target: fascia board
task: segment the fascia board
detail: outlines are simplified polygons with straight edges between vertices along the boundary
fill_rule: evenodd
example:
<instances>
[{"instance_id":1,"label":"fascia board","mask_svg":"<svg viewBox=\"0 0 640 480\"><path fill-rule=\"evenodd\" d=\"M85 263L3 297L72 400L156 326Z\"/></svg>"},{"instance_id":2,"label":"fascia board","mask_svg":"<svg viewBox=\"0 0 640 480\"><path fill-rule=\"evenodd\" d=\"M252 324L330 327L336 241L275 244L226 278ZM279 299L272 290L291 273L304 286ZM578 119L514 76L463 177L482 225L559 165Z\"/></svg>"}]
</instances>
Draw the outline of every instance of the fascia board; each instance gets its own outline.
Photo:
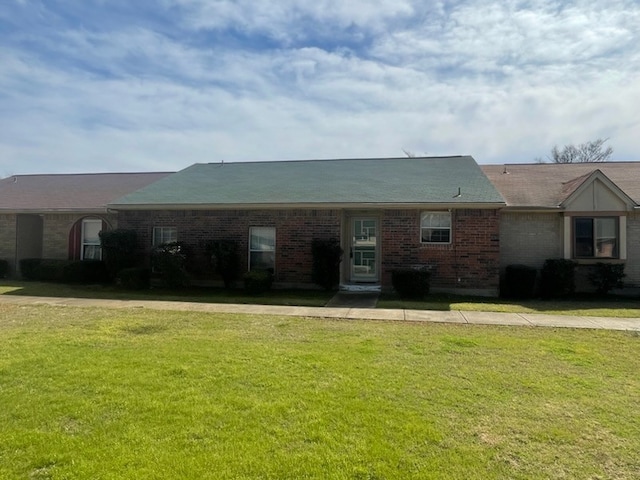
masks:
<instances>
[{"instance_id":1,"label":"fascia board","mask_svg":"<svg viewBox=\"0 0 640 480\"><path fill-rule=\"evenodd\" d=\"M52 208L46 209L0 209L0 214L31 214L35 215L40 214L101 214L108 213L109 209L106 207L102 208L82 209L71 209L67 208L53 209Z\"/></svg>"},{"instance_id":2,"label":"fascia board","mask_svg":"<svg viewBox=\"0 0 640 480\"><path fill-rule=\"evenodd\" d=\"M564 208L559 206L510 206L508 205L501 209L504 211L529 212L534 213L538 212L543 213L557 212L564 211Z\"/></svg>"},{"instance_id":3,"label":"fascia board","mask_svg":"<svg viewBox=\"0 0 640 480\"><path fill-rule=\"evenodd\" d=\"M315 209L319 210L375 208L380 209L423 209L427 208L450 209L498 209L506 207L504 203L469 203L432 202L428 203L298 203L276 204L109 204L109 210L123 211L132 210L245 210L303 209Z\"/></svg>"}]
</instances>

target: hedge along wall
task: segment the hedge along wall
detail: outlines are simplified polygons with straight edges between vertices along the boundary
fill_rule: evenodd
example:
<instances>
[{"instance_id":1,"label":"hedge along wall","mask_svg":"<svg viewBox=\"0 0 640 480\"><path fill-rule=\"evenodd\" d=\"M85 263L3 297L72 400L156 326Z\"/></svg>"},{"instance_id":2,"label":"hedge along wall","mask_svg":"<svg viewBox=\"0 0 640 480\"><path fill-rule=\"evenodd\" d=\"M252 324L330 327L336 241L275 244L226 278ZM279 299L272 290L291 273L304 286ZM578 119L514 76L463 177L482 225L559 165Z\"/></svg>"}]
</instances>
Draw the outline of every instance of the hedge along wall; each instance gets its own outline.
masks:
<instances>
[{"instance_id":1,"label":"hedge along wall","mask_svg":"<svg viewBox=\"0 0 640 480\"><path fill-rule=\"evenodd\" d=\"M288 209L284 210L212 210L148 211L120 211L119 216L119 228L133 230L137 232L139 253L148 261L152 243L153 227L176 227L178 241L183 243L191 254L190 270L198 276L205 278L210 274L204 246L208 240L233 239L237 241L241 258L240 271L247 271L248 253L248 240L250 227L276 227L276 264L275 281L281 283L304 284L312 284L312 242L314 238L327 239L340 237L341 213L337 210L314 210Z\"/></svg>"},{"instance_id":2,"label":"hedge along wall","mask_svg":"<svg viewBox=\"0 0 640 480\"><path fill-rule=\"evenodd\" d=\"M500 215L497 209L459 209L452 211L452 242L448 244L422 244L420 237L420 217L422 210L388 210L384 212L381 231L382 241L382 265L383 285L391 285L391 270L408 266L435 266L435 271L431 278L431 285L435 287L485 290L497 293L499 284L500 245L499 228Z\"/></svg>"}]
</instances>

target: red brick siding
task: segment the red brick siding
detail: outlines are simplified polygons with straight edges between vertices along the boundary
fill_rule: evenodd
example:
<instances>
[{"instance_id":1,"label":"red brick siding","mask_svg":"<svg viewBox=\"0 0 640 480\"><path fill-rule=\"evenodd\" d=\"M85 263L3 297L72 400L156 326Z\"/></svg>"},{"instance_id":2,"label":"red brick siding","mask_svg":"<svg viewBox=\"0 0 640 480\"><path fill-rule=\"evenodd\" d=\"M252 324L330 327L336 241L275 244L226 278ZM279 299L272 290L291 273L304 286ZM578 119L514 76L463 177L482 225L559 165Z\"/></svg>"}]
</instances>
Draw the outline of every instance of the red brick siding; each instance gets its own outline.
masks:
<instances>
[{"instance_id":1,"label":"red brick siding","mask_svg":"<svg viewBox=\"0 0 640 480\"><path fill-rule=\"evenodd\" d=\"M239 211L235 210L193 211L152 211L120 212L119 227L137 231L141 254L148 259L152 238L153 227L159 226L176 227L178 232L178 240L184 243L191 253L191 270L198 276L206 277L211 274L203 245L208 241L218 239L233 239L237 241L241 252L241 267L243 271L247 270L249 228L253 226L276 227L276 281L301 284L312 283L311 276L312 264L311 243L314 238L340 238L340 213L335 210L261 210Z\"/></svg>"},{"instance_id":2,"label":"red brick siding","mask_svg":"<svg viewBox=\"0 0 640 480\"><path fill-rule=\"evenodd\" d=\"M119 228L134 229L138 234L140 253L148 259L154 226L177 227L179 240L191 250L191 270L197 275L204 277L212 275L204 250L206 241L217 239L234 239L238 241L243 271L247 269L249 227L254 226L270 226L276 228L276 282L310 284L312 266L311 243L314 238L340 238L343 213L337 210L273 210L155 211L119 212ZM436 267L432 284L439 287L481 289L497 289L499 280L499 212L495 210L468 210L452 211L453 232L451 245L427 245L420 242L420 210L386 210L381 213L381 251L382 284L386 287L391 286L391 270L399 267L428 265Z\"/></svg>"},{"instance_id":3,"label":"red brick siding","mask_svg":"<svg viewBox=\"0 0 640 480\"><path fill-rule=\"evenodd\" d=\"M398 267L427 265L435 267L432 284L439 287L481 289L497 289L499 282L499 212L495 210L468 210L452 210L452 243L444 245L424 244L420 243L420 211L412 210L388 210L383 213L381 230L382 240L382 286L391 285L391 271Z\"/></svg>"}]
</instances>

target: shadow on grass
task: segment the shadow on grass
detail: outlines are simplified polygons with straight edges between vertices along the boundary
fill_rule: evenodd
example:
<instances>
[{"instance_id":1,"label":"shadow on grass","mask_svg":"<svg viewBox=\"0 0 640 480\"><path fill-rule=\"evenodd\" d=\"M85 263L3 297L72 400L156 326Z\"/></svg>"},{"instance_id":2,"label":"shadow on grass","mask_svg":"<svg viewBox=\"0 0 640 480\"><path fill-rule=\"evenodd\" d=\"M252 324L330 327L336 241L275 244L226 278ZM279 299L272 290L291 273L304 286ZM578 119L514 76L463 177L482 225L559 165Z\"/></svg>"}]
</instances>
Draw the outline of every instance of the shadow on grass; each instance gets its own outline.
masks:
<instances>
[{"instance_id":1,"label":"shadow on grass","mask_svg":"<svg viewBox=\"0 0 640 480\"><path fill-rule=\"evenodd\" d=\"M534 299L520 300L486 297L477 297L443 294L429 294L424 300L404 300L393 294L382 294L378 302L378 308L394 308L445 311L457 310L470 311L484 311L518 313L555 313L566 314L614 316L627 316L640 317L640 300L639 296L617 295L598 296L591 294L576 294L569 298L559 299Z\"/></svg>"},{"instance_id":2,"label":"shadow on grass","mask_svg":"<svg viewBox=\"0 0 640 480\"><path fill-rule=\"evenodd\" d=\"M52 283L1 280L0 285L0 295L84 298L123 300L153 300L182 302L252 304L321 307L325 306L335 293L321 290L274 290L258 296L247 295L243 289L226 290L222 288L208 287L193 287L177 290L161 288L138 291L123 290L112 285L71 285ZM400 299L396 294L381 294L377 303L377 308L394 309L449 311L476 311L518 313L551 313L556 314L613 317L640 317L640 297L615 295L600 297L592 295L576 295L568 299L543 299L519 300L485 297L478 297L433 293L420 301Z\"/></svg>"},{"instance_id":3,"label":"shadow on grass","mask_svg":"<svg viewBox=\"0 0 640 480\"><path fill-rule=\"evenodd\" d=\"M257 296L246 294L243 289L235 289L227 290L223 288L209 287L192 287L180 289L152 288L148 290L124 290L112 285L73 285L39 282L11 281L0 281L0 295L7 295L46 297L90 298L101 299L126 300L150 300L212 303L257 304L303 306L324 306L335 293L321 290L284 290L276 289Z\"/></svg>"}]
</instances>

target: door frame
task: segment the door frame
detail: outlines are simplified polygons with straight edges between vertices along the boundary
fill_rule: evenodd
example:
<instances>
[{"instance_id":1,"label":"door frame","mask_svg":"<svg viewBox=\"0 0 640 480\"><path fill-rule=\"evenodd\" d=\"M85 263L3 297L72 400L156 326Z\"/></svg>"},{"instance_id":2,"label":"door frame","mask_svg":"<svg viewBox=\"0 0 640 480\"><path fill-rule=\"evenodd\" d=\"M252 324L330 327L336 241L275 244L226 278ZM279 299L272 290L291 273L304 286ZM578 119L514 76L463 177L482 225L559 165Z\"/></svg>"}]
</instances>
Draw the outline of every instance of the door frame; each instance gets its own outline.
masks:
<instances>
[{"instance_id":1,"label":"door frame","mask_svg":"<svg viewBox=\"0 0 640 480\"><path fill-rule=\"evenodd\" d=\"M381 279L380 272L381 261L380 248L380 218L378 214L370 212L353 212L346 215L346 226L347 250L349 257L349 264L347 269L347 280L349 283L360 284L364 283L369 284L379 284ZM355 222L359 220L375 220L375 270L374 275L366 276L359 276L354 270L354 262L355 256L354 251L355 247L354 242L354 234Z\"/></svg>"}]
</instances>

